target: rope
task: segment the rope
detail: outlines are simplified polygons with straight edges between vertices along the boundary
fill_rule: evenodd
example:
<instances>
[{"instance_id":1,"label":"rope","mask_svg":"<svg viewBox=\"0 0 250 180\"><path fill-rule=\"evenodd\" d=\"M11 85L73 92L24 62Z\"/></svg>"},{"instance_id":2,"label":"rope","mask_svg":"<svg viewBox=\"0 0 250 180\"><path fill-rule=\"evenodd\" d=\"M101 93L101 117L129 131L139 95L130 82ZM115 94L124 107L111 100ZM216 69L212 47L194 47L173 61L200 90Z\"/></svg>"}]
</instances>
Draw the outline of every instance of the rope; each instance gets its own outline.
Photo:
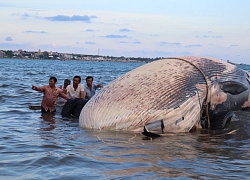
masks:
<instances>
[{"instance_id":1,"label":"rope","mask_svg":"<svg viewBox=\"0 0 250 180\"><path fill-rule=\"evenodd\" d=\"M208 101L207 103L208 99L207 100L208 96L208 82L206 77L202 70L194 64L187 60L180 58L173 58L169 57L171 58L163 58L166 59L174 59L183 61L188 63L197 69L202 75L205 81L206 85L206 95L204 103L205 102L204 104L203 102L203 110L205 109L206 114L208 122L208 128L210 128L210 121L208 109Z\"/></svg>"},{"instance_id":2,"label":"rope","mask_svg":"<svg viewBox=\"0 0 250 180\"><path fill-rule=\"evenodd\" d=\"M202 109L202 107L199 94L197 87L196 90L198 97L200 108L201 111Z\"/></svg>"}]
</instances>

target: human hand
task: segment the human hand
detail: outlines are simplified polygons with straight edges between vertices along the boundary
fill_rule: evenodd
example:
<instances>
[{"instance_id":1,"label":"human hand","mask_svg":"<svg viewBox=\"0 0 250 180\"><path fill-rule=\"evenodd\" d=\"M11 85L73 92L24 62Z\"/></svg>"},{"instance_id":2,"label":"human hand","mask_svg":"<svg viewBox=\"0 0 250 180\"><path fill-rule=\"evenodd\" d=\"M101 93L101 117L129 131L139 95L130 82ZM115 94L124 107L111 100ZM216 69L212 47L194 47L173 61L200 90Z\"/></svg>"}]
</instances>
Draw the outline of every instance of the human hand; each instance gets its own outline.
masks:
<instances>
[{"instance_id":1,"label":"human hand","mask_svg":"<svg viewBox=\"0 0 250 180\"><path fill-rule=\"evenodd\" d=\"M103 88L103 85L101 84L96 85L100 88Z\"/></svg>"},{"instance_id":2,"label":"human hand","mask_svg":"<svg viewBox=\"0 0 250 180\"><path fill-rule=\"evenodd\" d=\"M33 85L32 84L32 89L35 90L36 90L37 87Z\"/></svg>"}]
</instances>

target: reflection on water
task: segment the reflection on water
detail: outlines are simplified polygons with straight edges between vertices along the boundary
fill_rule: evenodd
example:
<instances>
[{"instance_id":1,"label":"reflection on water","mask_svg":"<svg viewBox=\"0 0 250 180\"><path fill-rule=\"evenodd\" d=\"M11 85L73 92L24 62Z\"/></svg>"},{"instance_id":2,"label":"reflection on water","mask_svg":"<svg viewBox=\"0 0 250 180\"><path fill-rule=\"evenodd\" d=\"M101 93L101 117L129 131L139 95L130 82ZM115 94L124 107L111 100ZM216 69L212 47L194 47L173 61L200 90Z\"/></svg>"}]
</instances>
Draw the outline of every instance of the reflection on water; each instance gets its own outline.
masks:
<instances>
[{"instance_id":1,"label":"reflection on water","mask_svg":"<svg viewBox=\"0 0 250 180\"><path fill-rule=\"evenodd\" d=\"M41 117L43 120L43 127L41 127L41 130L46 131L50 131L54 129L55 129L55 117L54 119L55 114L53 113L43 113L41 116Z\"/></svg>"},{"instance_id":2,"label":"reflection on water","mask_svg":"<svg viewBox=\"0 0 250 180\"><path fill-rule=\"evenodd\" d=\"M246 178L249 173L248 168L250 164L246 156L250 156L249 146L244 150L239 146L232 145L229 141L230 141L238 136L236 132L230 129L228 129L223 132L219 131L205 131L187 134L168 134L163 137L149 141L143 141L141 135L122 132L111 132L95 131L93 133L102 143L90 148L94 148L96 152L94 155L91 151L84 155L93 158L100 162L115 164L118 164L111 169L105 170L103 173L111 178L119 176L129 177L131 176L135 177L144 175L154 178L160 177L163 178L187 177L197 179L208 178L221 179L221 177L228 179L236 179L231 176Z\"/></svg>"},{"instance_id":3,"label":"reflection on water","mask_svg":"<svg viewBox=\"0 0 250 180\"><path fill-rule=\"evenodd\" d=\"M117 131L106 131L88 130L79 128L78 119L68 118L61 118L59 106L55 114L41 114L40 110L30 110L28 105L37 105L41 102L42 94L31 90L31 84L40 85L47 84L50 76L56 76L60 86L65 78L72 79L74 75L80 75L84 78L88 75L94 75L94 81L106 85L120 75L143 64L139 63L81 62L70 61L12 60L0 59L0 130L0 167L0 179L81 179L85 178L92 179L247 179L250 175L250 127L250 112L236 112L239 118L232 121L224 131L216 131L202 130L190 133L176 134L166 134L162 137L152 140L144 140L142 135L129 132Z\"/></svg>"}]
</instances>

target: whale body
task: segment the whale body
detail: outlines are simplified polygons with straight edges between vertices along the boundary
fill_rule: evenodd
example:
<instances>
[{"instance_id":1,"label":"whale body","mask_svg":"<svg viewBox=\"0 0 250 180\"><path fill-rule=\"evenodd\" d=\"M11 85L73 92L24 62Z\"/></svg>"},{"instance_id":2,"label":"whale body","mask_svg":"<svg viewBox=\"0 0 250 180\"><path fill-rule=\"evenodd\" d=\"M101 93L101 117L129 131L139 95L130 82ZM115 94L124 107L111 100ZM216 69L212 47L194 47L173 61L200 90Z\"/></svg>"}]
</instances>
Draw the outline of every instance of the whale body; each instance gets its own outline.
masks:
<instances>
[{"instance_id":1,"label":"whale body","mask_svg":"<svg viewBox=\"0 0 250 180\"><path fill-rule=\"evenodd\" d=\"M188 132L194 128L202 128L201 117L205 114L216 114L223 112L238 110L250 107L250 74L232 64L220 60L203 57L189 56L191 57L167 58L151 62L130 71L116 79L99 91L94 97L89 100L80 113L79 122L80 128L99 129L122 130L138 132L143 132L148 125L156 123L157 125L150 128L156 131L162 131L164 127L164 132Z\"/></svg>"}]
</instances>

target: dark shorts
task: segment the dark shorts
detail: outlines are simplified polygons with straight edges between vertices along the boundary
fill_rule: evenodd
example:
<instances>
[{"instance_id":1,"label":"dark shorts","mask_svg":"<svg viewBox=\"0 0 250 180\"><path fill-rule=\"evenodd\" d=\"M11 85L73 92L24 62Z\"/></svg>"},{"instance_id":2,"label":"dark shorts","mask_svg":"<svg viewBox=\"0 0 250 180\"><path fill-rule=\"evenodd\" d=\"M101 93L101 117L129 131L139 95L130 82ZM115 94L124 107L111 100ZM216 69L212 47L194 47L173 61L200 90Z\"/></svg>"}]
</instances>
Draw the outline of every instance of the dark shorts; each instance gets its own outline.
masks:
<instances>
[{"instance_id":1,"label":"dark shorts","mask_svg":"<svg viewBox=\"0 0 250 180\"><path fill-rule=\"evenodd\" d=\"M41 112L44 113L55 113L57 111L50 112L49 108L47 111L42 107L41 108Z\"/></svg>"}]
</instances>

